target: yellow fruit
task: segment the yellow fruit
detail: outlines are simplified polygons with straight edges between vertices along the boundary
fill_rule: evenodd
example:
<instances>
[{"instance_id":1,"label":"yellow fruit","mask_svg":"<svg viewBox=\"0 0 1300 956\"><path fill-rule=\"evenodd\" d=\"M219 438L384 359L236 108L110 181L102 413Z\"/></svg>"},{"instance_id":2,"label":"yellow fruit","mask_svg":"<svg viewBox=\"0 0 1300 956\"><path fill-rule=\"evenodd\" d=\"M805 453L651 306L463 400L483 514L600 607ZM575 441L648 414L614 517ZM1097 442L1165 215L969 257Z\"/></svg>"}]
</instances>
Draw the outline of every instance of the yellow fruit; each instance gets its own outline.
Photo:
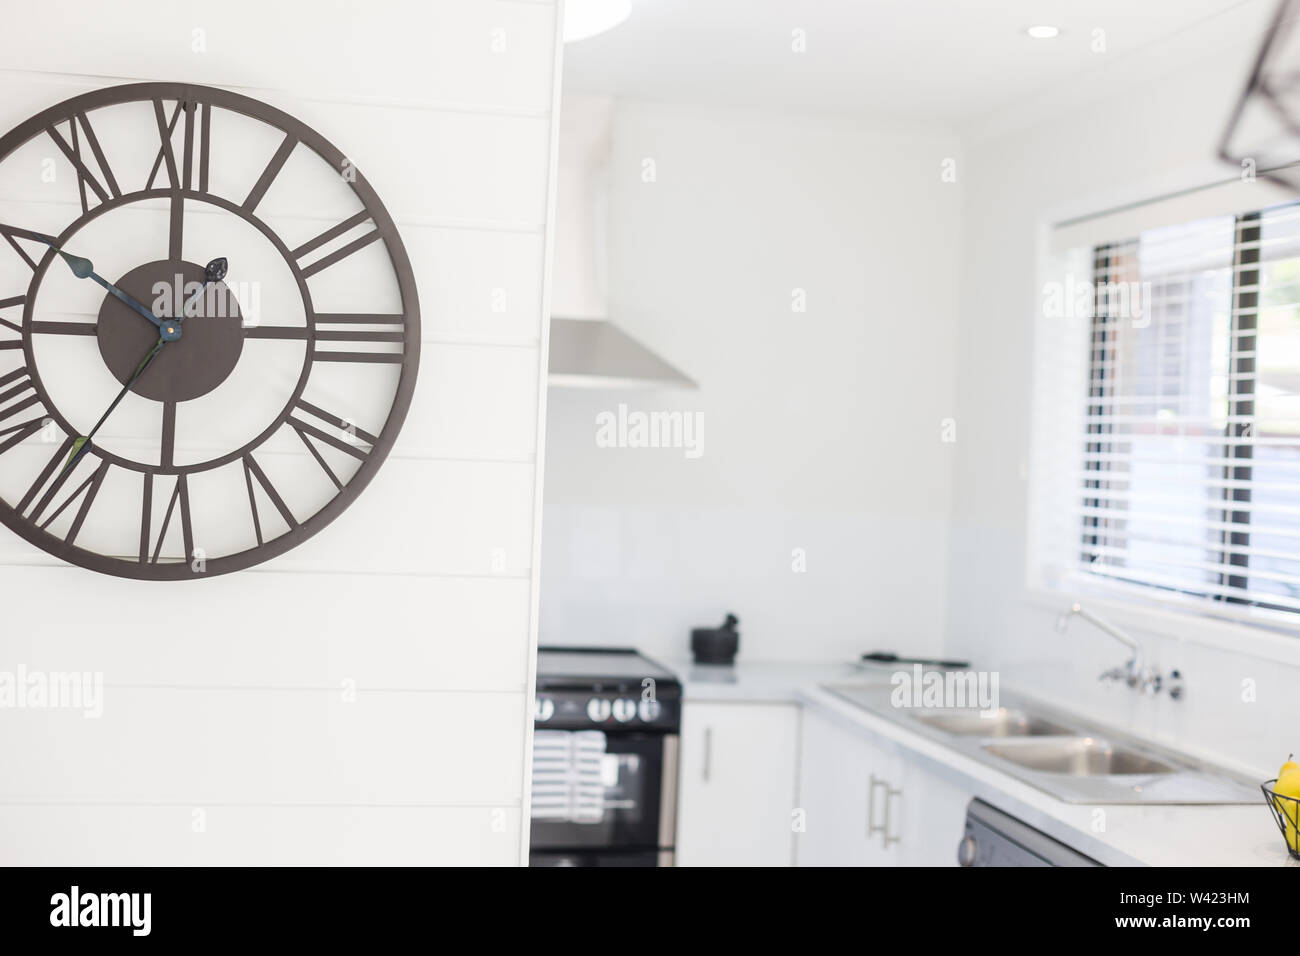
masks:
<instances>
[{"instance_id":1,"label":"yellow fruit","mask_svg":"<svg viewBox=\"0 0 1300 956\"><path fill-rule=\"evenodd\" d=\"M1284 836L1289 848L1300 854L1300 766L1290 763L1284 766L1272 788L1275 795L1273 803L1284 818Z\"/></svg>"},{"instance_id":2,"label":"yellow fruit","mask_svg":"<svg viewBox=\"0 0 1300 956\"><path fill-rule=\"evenodd\" d=\"M1278 778L1280 778L1289 771L1296 770L1300 770L1300 764L1291 759L1295 755L1289 755L1287 760L1281 767L1278 772Z\"/></svg>"},{"instance_id":3,"label":"yellow fruit","mask_svg":"<svg viewBox=\"0 0 1300 956\"><path fill-rule=\"evenodd\" d=\"M1280 772L1272 788L1275 794L1300 799L1300 767Z\"/></svg>"}]
</instances>

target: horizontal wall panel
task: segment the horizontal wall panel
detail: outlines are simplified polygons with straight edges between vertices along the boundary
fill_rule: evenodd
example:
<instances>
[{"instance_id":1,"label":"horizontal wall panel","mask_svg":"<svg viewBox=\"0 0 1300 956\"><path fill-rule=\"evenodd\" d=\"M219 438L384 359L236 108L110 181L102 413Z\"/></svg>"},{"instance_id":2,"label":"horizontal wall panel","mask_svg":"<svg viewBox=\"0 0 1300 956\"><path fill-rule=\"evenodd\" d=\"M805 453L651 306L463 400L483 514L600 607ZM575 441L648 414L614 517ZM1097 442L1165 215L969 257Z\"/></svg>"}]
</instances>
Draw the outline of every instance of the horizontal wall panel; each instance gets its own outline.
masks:
<instances>
[{"instance_id":1,"label":"horizontal wall panel","mask_svg":"<svg viewBox=\"0 0 1300 956\"><path fill-rule=\"evenodd\" d=\"M540 232L545 221L547 169L536 160L548 152L550 118L319 101L268 90L241 91L301 119L344 153L375 189L393 219L453 220L473 224L499 222ZM283 176L277 177L257 208L258 215L278 227L283 219L305 216L338 222L356 211L350 192L320 178L331 175L328 167L303 149L294 152ZM282 137L272 128L257 121L227 117L219 110L214 112L212 191L241 204L251 183L270 161ZM0 165L0 199L78 202L77 183L70 166L49 137L37 137ZM142 187L151 161L147 148L157 137L143 109L102 119L95 127L123 191ZM0 108L0 134L39 110L88 89L61 90L26 113ZM42 177L44 160L54 159L57 177L50 183ZM0 73L0 94L11 86ZM232 143L246 143L247 147L231 151Z\"/></svg>"},{"instance_id":2,"label":"horizontal wall panel","mask_svg":"<svg viewBox=\"0 0 1300 956\"><path fill-rule=\"evenodd\" d=\"M489 461L530 460L536 450L539 350L536 346L512 347L430 343L422 347L416 392L392 453L393 458L451 458ZM261 400L266 379L255 379L258 392L241 392L233 381L201 404L185 403L178 411L175 442L177 462L212 460L237 448L270 424L289 400L296 378L288 374L267 391L273 400ZM64 344L78 367L64 374L57 359L46 360L38 353L37 369L41 369L54 404L76 428L90 429L120 388L102 367L95 338L75 335ZM387 374L368 364L350 378L337 366L321 366L318 380L328 383L330 373L336 373L332 387L311 385L307 397L318 406L350 419L360 428L377 434L385 423L394 386L385 379L364 377ZM139 461L157 462L162 413L156 403L130 395L95 436L97 447ZM63 435L36 433L6 455L37 458L30 467L33 474ZM311 453L286 429L286 434L259 447L258 457L275 453L306 457ZM0 357L0 375L17 369L22 359ZM248 424L241 433L224 425L237 416ZM75 378L79 369L84 375L79 389L70 389L66 380ZM250 353L263 343L247 344Z\"/></svg>"},{"instance_id":3,"label":"horizontal wall panel","mask_svg":"<svg viewBox=\"0 0 1300 956\"><path fill-rule=\"evenodd\" d=\"M395 450L400 455L426 457L432 456L489 460L530 458L536 449L539 350L533 347L515 348L434 344L423 348L417 394Z\"/></svg>"},{"instance_id":4,"label":"horizontal wall panel","mask_svg":"<svg viewBox=\"0 0 1300 956\"><path fill-rule=\"evenodd\" d=\"M504 462L441 461L397 458L388 460L356 502L320 532L286 554L259 567L270 570L323 572L327 573L520 576L526 574L531 564L533 465ZM55 564L55 560L9 531L0 528L0 564ZM198 490L190 496L195 516L195 546L214 556L229 552L213 546L201 525L244 541L244 536L204 518ZM230 513L250 518L241 492L230 498L212 499L210 506L223 522ZM129 506L132 522L139 506L133 498ZM268 456L263 460L266 467L280 464ZM99 510L91 509L96 518L104 517Z\"/></svg>"},{"instance_id":5,"label":"horizontal wall panel","mask_svg":"<svg viewBox=\"0 0 1300 956\"><path fill-rule=\"evenodd\" d=\"M92 719L73 709L7 709L0 713L0 743L8 767L22 769L0 776L0 800L208 804L351 805L515 805L520 799L522 766L519 748L525 711L523 694L358 692L351 703L339 692L191 688L165 689L104 686L102 716Z\"/></svg>"},{"instance_id":6,"label":"horizontal wall panel","mask_svg":"<svg viewBox=\"0 0 1300 956\"><path fill-rule=\"evenodd\" d=\"M5 623L0 635L0 671L98 672L114 685L208 686L341 689L349 683L360 690L385 689L521 691L526 680L526 654L517 639L529 616L529 581L521 578L438 578L251 573L170 585L118 580L70 567L4 568ZM73 594L80 606L95 608L93 619L73 619L51 610L62 607Z\"/></svg>"},{"instance_id":7,"label":"horizontal wall panel","mask_svg":"<svg viewBox=\"0 0 1300 956\"><path fill-rule=\"evenodd\" d=\"M536 344L540 339L543 235L541 231L525 232L498 229L445 227L398 219L399 231L413 268L421 310L422 337L426 341L456 341L510 345ZM0 197L0 221L39 230L59 230L80 213L75 196L57 195L51 190L48 202L10 196ZM105 294L100 290L58 281L43 282L37 302L42 318L87 321L96 314ZM74 251L95 261L98 270L112 281L135 262L116 263L115 250L87 235L69 244ZM0 293L5 297L25 294L31 271L15 267L0 270ZM134 207L120 215L152 220L147 227L163 235L168 214L164 206L146 209ZM242 249L226 251L232 265L231 284L262 278L251 273ZM256 301L262 322L275 325L279 318L264 279ZM288 217L281 221L295 232L325 227L322 218ZM191 216L205 215L203 206L191 208ZM0 193L6 177L0 175ZM7 191L18 193L17 185Z\"/></svg>"},{"instance_id":8,"label":"horizontal wall panel","mask_svg":"<svg viewBox=\"0 0 1300 956\"><path fill-rule=\"evenodd\" d=\"M544 235L538 232L504 232L499 230L440 228L399 221L400 232L415 270L420 301L422 328L426 341L451 339L508 344L536 344L541 331L541 302Z\"/></svg>"},{"instance_id":9,"label":"horizontal wall panel","mask_svg":"<svg viewBox=\"0 0 1300 956\"><path fill-rule=\"evenodd\" d=\"M364 574L525 575L531 566L533 487L534 466L527 464L400 460L388 461L362 496L363 507L349 508L324 531L266 567L274 570L347 571Z\"/></svg>"},{"instance_id":10,"label":"horizontal wall panel","mask_svg":"<svg viewBox=\"0 0 1300 956\"><path fill-rule=\"evenodd\" d=\"M281 866L392 865L415 866L516 865L519 853L520 815L519 808L439 807L307 807L44 805L0 804L0 866L239 866L255 860L261 865Z\"/></svg>"},{"instance_id":11,"label":"horizontal wall panel","mask_svg":"<svg viewBox=\"0 0 1300 956\"><path fill-rule=\"evenodd\" d=\"M9 70L49 71L131 79L168 80L182 77L204 84L279 87L322 97L369 97L498 109L548 110L552 85L538 80L552 75L555 7L549 4L503 2L499 0L438 0L437 4L381 0L360 4L329 4L316 7L236 0L204 16L201 10L159 0L133 0L130 5L112 5L115 15L98 15L93 30L69 31L67 24L82 21L86 8L75 0L51 0L12 20L0 38L0 62ZM148 56L139 53L142 33L148 35Z\"/></svg>"},{"instance_id":12,"label":"horizontal wall panel","mask_svg":"<svg viewBox=\"0 0 1300 956\"><path fill-rule=\"evenodd\" d=\"M547 169L536 160L547 153L550 125L548 116L521 117L463 112L421 111L407 108L313 101L267 93L259 98L293 114L336 144L375 188L393 217L423 217L474 221L487 220L524 223L535 227L545 222ZM295 215L311 209L317 194L294 190L291 182L268 211Z\"/></svg>"}]
</instances>

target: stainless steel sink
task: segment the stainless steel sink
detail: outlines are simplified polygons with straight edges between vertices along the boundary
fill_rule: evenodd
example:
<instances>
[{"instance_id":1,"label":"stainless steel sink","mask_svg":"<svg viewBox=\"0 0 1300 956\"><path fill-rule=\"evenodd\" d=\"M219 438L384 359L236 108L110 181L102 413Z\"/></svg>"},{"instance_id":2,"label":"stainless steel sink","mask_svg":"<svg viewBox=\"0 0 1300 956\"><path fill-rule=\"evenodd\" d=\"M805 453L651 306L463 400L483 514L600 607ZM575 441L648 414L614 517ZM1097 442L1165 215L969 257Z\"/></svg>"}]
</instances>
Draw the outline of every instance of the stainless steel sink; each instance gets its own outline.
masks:
<instances>
[{"instance_id":1,"label":"stainless steel sink","mask_svg":"<svg viewBox=\"0 0 1300 956\"><path fill-rule=\"evenodd\" d=\"M949 750L1004 773L1066 802L1080 804L1247 804L1259 801L1259 791L1252 781L1080 717L1033 698L1005 692L1000 694L999 707L987 718L975 709L911 708L895 703L890 682L824 685L828 691L852 705L945 746Z\"/></svg>"},{"instance_id":2,"label":"stainless steel sink","mask_svg":"<svg viewBox=\"0 0 1300 956\"><path fill-rule=\"evenodd\" d=\"M985 744L983 749L990 754L1027 769L1040 772L1076 776L1151 775L1174 773L1178 768L1171 764L1138 752L1088 737L1058 738L1054 739Z\"/></svg>"},{"instance_id":3,"label":"stainless steel sink","mask_svg":"<svg viewBox=\"0 0 1300 956\"><path fill-rule=\"evenodd\" d=\"M934 729L960 736L976 736L993 738L1055 736L1069 735L1075 733L1064 726L1021 710L1002 707L987 713L976 710L944 710L922 711L911 714L912 718Z\"/></svg>"}]
</instances>

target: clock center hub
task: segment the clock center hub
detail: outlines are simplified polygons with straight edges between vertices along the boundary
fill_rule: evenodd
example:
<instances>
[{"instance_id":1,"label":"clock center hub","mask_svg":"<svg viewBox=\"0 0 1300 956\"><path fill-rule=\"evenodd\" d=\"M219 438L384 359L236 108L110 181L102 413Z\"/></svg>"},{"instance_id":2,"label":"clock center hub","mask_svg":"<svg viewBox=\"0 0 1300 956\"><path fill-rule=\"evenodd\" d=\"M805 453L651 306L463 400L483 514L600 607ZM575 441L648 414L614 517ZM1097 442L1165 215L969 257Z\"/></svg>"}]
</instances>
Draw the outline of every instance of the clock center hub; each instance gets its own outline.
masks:
<instances>
[{"instance_id":1,"label":"clock center hub","mask_svg":"<svg viewBox=\"0 0 1300 956\"><path fill-rule=\"evenodd\" d=\"M239 305L224 281L210 284L177 327L182 337L169 341L132 387L132 392L159 402L183 402L201 397L221 385L236 367L242 352L244 332ZM204 281L205 266L178 260L159 260L134 268L115 282L117 287L153 311L163 322L162 338L170 338L171 321L181 318L181 308L196 292ZM106 295L99 311L97 333L101 357L116 379L125 386L161 335L158 328L113 295Z\"/></svg>"}]
</instances>

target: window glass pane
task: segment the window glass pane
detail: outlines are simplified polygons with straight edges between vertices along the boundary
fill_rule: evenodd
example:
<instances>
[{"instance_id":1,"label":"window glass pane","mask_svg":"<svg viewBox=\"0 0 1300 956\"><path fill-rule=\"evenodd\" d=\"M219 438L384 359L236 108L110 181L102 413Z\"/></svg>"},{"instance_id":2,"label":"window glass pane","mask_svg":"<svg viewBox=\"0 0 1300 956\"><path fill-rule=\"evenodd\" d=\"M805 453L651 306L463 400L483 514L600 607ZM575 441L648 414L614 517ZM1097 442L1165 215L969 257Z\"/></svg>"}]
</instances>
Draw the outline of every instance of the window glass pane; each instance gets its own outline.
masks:
<instances>
[{"instance_id":1,"label":"window glass pane","mask_svg":"<svg viewBox=\"0 0 1300 956\"><path fill-rule=\"evenodd\" d=\"M1156 230L1143 235L1130 256L1098 271L1098 315L1093 327L1106 329L1106 348L1093 350L1094 382L1104 382L1094 421L1105 466L1097 499L1103 515L1094 534L1085 527L1085 548L1093 571L1172 589L1205 594L1205 585L1220 582L1220 532L1208 523L1222 519L1221 489L1207 483L1221 474L1222 466L1208 466L1206 458L1219 456L1226 423L1234 219L1223 218ZM1100 285L1110 279L1135 285L1126 310L1115 291L1105 294Z\"/></svg>"},{"instance_id":2,"label":"window glass pane","mask_svg":"<svg viewBox=\"0 0 1300 956\"><path fill-rule=\"evenodd\" d=\"M1300 613L1300 203L1236 217L1222 217L1146 232L1139 239L1097 247L1094 252L1095 309L1092 323L1083 474L1082 567L1094 575L1223 602Z\"/></svg>"}]
</instances>

